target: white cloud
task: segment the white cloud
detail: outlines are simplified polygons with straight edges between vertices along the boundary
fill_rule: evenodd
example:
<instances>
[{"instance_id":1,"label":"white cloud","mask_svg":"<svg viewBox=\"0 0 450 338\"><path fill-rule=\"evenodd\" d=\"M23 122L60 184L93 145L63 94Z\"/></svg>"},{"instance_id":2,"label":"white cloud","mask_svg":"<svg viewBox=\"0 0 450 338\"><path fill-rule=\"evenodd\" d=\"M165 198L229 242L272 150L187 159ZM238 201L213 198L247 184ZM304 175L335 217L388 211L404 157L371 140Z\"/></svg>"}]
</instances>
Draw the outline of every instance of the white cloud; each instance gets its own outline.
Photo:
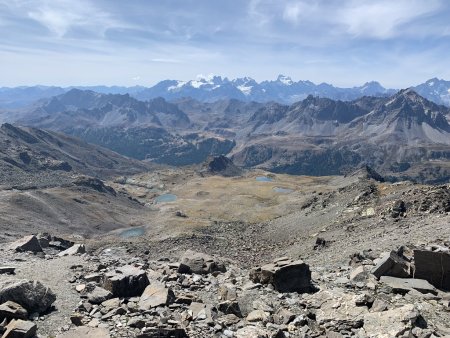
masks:
<instances>
[{"instance_id":1,"label":"white cloud","mask_svg":"<svg viewBox=\"0 0 450 338\"><path fill-rule=\"evenodd\" d=\"M313 15L317 15L321 13L317 13L319 8L316 2L310 2L306 3L301 1L292 2L287 4L284 9L283 14L283 19L288 22L295 24L297 24L304 19L309 18Z\"/></svg>"},{"instance_id":2,"label":"white cloud","mask_svg":"<svg viewBox=\"0 0 450 338\"><path fill-rule=\"evenodd\" d=\"M382 39L391 38L399 35L402 31L400 27L420 17L438 11L442 4L440 0L435 0L422 1L414 0L383 0L379 1L353 0L337 11L335 18L336 22L343 25L347 33L356 37L366 37Z\"/></svg>"},{"instance_id":3,"label":"white cloud","mask_svg":"<svg viewBox=\"0 0 450 338\"><path fill-rule=\"evenodd\" d=\"M85 0L79 0L75 1L67 0L60 0L56 1L48 0L31 1L19 0L15 0L7 4L8 9L19 17L27 18L32 20L47 28L52 34L58 37L62 37L72 28L78 28L88 32L95 36L103 35L105 31L113 27L124 27L124 24L120 22L109 13L104 10L97 7L91 1Z\"/></svg>"}]
</instances>

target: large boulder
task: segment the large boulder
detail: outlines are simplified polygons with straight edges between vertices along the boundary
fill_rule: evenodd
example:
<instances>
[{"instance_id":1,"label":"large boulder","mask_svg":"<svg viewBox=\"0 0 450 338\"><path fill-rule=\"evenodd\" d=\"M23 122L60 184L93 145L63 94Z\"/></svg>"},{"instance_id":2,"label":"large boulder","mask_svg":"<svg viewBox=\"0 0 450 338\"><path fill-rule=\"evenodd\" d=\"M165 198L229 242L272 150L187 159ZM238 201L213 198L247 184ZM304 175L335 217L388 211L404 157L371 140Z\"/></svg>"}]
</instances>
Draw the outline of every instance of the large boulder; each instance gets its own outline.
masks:
<instances>
[{"instance_id":1,"label":"large boulder","mask_svg":"<svg viewBox=\"0 0 450 338\"><path fill-rule=\"evenodd\" d=\"M51 306L56 299L56 295L48 288L38 281L34 281L14 279L10 279L6 280L0 281L0 304L8 301L12 301L19 304L31 313L34 312L43 313Z\"/></svg>"},{"instance_id":2,"label":"large boulder","mask_svg":"<svg viewBox=\"0 0 450 338\"><path fill-rule=\"evenodd\" d=\"M225 266L223 263L209 255L192 251L191 250L187 250L181 259L180 266L179 264L178 272L183 273L208 274L216 271L225 272L226 270Z\"/></svg>"},{"instance_id":3,"label":"large boulder","mask_svg":"<svg viewBox=\"0 0 450 338\"><path fill-rule=\"evenodd\" d=\"M415 270L414 277L426 280L436 287L443 290L450 291L450 252L439 252L423 250L414 250L414 254Z\"/></svg>"},{"instance_id":4,"label":"large boulder","mask_svg":"<svg viewBox=\"0 0 450 338\"><path fill-rule=\"evenodd\" d=\"M277 291L282 292L297 292L302 293L314 291L314 287L311 283L311 272L308 264L307 264L301 260L294 261L286 257L284 257L273 261L275 262L250 270L250 279L255 283L268 284L272 284Z\"/></svg>"},{"instance_id":5,"label":"large boulder","mask_svg":"<svg viewBox=\"0 0 450 338\"><path fill-rule=\"evenodd\" d=\"M368 337L388 338L395 337L412 337L411 331L416 325L416 323L419 318L419 313L412 304L408 304L401 307L386 311L368 313L364 315L364 329Z\"/></svg>"},{"instance_id":6,"label":"large boulder","mask_svg":"<svg viewBox=\"0 0 450 338\"><path fill-rule=\"evenodd\" d=\"M111 291L114 297L129 297L140 296L148 285L149 285L149 281L146 273L143 269L129 265L126 265L106 274L103 281L103 287L107 290Z\"/></svg>"},{"instance_id":7,"label":"large boulder","mask_svg":"<svg viewBox=\"0 0 450 338\"><path fill-rule=\"evenodd\" d=\"M394 251L392 251L389 253L384 255L379 261L376 266L372 269L371 273L378 279L382 276L389 276L401 278L407 278L411 276L410 269L410 263L403 258Z\"/></svg>"},{"instance_id":8,"label":"large boulder","mask_svg":"<svg viewBox=\"0 0 450 338\"><path fill-rule=\"evenodd\" d=\"M148 310L155 307L168 305L174 302L175 296L173 292L170 288L166 288L163 284L152 284L147 286L140 298L139 303L139 308L142 310Z\"/></svg>"},{"instance_id":9,"label":"large boulder","mask_svg":"<svg viewBox=\"0 0 450 338\"><path fill-rule=\"evenodd\" d=\"M1 338L31 338L35 337L37 330L36 324L30 321L26 321L19 319L14 319L6 326L6 330Z\"/></svg>"},{"instance_id":10,"label":"large boulder","mask_svg":"<svg viewBox=\"0 0 450 338\"><path fill-rule=\"evenodd\" d=\"M10 249L13 250L20 252L26 252L24 251L35 252L42 252L42 248L37 237L33 235L29 235L22 238L10 244Z\"/></svg>"}]
</instances>

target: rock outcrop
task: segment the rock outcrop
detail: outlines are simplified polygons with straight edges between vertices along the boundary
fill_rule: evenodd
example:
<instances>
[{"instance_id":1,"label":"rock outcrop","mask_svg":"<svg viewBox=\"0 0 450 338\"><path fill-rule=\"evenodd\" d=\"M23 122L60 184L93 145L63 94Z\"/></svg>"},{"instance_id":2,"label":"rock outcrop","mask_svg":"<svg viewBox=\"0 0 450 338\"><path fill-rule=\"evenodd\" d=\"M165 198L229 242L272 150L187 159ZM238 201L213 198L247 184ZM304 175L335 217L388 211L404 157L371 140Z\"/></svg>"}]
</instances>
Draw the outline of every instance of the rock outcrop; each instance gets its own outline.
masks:
<instances>
[{"instance_id":1,"label":"rock outcrop","mask_svg":"<svg viewBox=\"0 0 450 338\"><path fill-rule=\"evenodd\" d=\"M180 264L177 272L184 273L206 274L214 272L225 272L226 270L225 265L220 261L216 259L211 256L205 254L187 250L185 254L182 256Z\"/></svg>"},{"instance_id":2,"label":"rock outcrop","mask_svg":"<svg viewBox=\"0 0 450 338\"><path fill-rule=\"evenodd\" d=\"M284 257L276 260L272 263L253 269L250 273L250 278L254 283L271 284L278 292L297 292L301 293L314 291L314 287L311 283L311 273L308 265L301 260L294 261L286 257Z\"/></svg>"}]
</instances>

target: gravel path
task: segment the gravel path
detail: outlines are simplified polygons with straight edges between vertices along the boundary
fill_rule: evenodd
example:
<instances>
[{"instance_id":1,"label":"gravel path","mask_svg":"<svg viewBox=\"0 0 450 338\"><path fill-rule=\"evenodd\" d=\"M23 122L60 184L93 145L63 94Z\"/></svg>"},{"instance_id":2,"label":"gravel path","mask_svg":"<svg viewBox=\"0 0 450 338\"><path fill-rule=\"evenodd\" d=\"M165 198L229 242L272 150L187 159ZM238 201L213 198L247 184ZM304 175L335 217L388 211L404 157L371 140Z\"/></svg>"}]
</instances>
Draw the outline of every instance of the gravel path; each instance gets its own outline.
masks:
<instances>
[{"instance_id":1,"label":"gravel path","mask_svg":"<svg viewBox=\"0 0 450 338\"><path fill-rule=\"evenodd\" d=\"M16 268L16 274L11 276L0 275L0 280L9 279L21 279L36 280L41 282L55 293L57 297L54 305L57 310L45 315L45 321L40 320L37 322L39 334L44 337L50 337L57 336L55 330L50 328L59 328L70 323L69 316L77 305L80 299L78 294L74 289L74 285L69 283L69 279L73 276L73 271L70 267L76 265L83 265L85 262L83 258L78 256L71 256L54 259L43 259L27 253L15 253L4 250L0 252L0 266L12 266Z\"/></svg>"}]
</instances>

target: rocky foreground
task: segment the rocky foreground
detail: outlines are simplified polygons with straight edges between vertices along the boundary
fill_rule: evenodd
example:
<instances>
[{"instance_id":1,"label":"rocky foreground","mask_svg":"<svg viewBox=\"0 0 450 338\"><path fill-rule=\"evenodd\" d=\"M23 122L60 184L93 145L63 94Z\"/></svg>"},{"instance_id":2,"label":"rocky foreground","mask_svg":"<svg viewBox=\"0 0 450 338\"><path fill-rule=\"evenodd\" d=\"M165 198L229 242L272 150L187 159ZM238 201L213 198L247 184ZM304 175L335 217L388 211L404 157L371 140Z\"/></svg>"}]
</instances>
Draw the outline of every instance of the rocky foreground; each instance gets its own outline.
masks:
<instances>
[{"instance_id":1,"label":"rocky foreground","mask_svg":"<svg viewBox=\"0 0 450 338\"><path fill-rule=\"evenodd\" d=\"M162 256L157 260L150 259L149 252L133 253L122 247L110 247L87 253L85 246L45 234L28 236L3 246L0 252L0 327L2 338L55 337L61 338L92 337L234 337L238 338L301 337L450 337L450 246L448 242L424 247L401 247L377 257L369 250L356 253L350 257L348 263L338 268L310 266L305 261L282 257L247 271L236 262L188 250L177 261Z\"/></svg>"}]
</instances>

